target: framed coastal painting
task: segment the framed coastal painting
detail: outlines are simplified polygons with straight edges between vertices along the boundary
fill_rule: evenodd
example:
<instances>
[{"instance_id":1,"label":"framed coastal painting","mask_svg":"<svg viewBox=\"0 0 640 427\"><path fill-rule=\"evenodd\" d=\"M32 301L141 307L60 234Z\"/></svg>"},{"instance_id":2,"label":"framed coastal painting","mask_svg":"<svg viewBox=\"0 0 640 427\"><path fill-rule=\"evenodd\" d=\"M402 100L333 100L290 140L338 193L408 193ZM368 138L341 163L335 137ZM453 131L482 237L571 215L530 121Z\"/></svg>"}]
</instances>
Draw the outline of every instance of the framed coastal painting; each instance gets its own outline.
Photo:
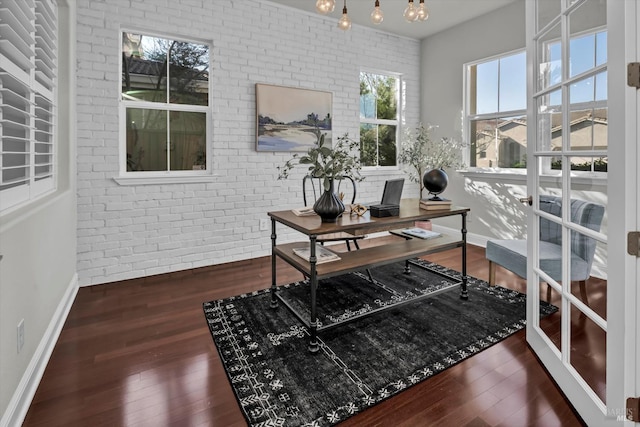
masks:
<instances>
[{"instance_id":1,"label":"framed coastal painting","mask_svg":"<svg viewBox=\"0 0 640 427\"><path fill-rule=\"evenodd\" d=\"M256 120L257 138L256 147L257 151L306 151L317 142L318 134L326 134L325 140L331 141L332 119L332 93L307 89L263 84L256 84Z\"/></svg>"}]
</instances>

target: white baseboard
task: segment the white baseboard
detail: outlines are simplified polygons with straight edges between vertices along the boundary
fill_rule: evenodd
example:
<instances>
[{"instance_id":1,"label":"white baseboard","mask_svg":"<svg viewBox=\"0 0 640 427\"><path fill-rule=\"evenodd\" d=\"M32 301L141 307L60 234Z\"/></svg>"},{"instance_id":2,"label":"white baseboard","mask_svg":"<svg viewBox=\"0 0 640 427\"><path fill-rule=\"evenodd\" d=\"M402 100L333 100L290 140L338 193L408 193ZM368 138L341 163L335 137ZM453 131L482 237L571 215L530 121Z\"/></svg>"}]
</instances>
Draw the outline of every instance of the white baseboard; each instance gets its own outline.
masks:
<instances>
[{"instance_id":1,"label":"white baseboard","mask_svg":"<svg viewBox=\"0 0 640 427\"><path fill-rule=\"evenodd\" d=\"M490 240L485 236L471 233L467 233L467 243L485 248L488 240ZM461 230L457 228L452 228L433 224L432 226L433 230L441 233L448 234L452 236L457 236L461 234Z\"/></svg>"},{"instance_id":2,"label":"white baseboard","mask_svg":"<svg viewBox=\"0 0 640 427\"><path fill-rule=\"evenodd\" d=\"M54 348L78 291L78 278L76 273L68 286L62 299L58 305L50 322L20 382L13 395L5 412L0 420L0 427L16 427L21 426L23 422L43 375Z\"/></svg>"}]
</instances>

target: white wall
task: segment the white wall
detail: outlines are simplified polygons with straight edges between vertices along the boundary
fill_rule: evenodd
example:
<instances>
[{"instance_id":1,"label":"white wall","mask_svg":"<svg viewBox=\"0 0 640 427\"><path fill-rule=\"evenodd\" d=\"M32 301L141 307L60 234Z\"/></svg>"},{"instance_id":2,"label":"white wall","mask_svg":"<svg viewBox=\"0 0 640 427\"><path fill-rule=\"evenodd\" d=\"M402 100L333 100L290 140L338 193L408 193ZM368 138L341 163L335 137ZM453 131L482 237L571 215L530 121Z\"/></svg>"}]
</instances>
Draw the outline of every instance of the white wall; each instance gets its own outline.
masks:
<instances>
[{"instance_id":1,"label":"white wall","mask_svg":"<svg viewBox=\"0 0 640 427\"><path fill-rule=\"evenodd\" d=\"M361 67L404 73L407 91L406 119L409 124L418 122L420 42L355 26L348 33L337 29L335 20L262 1L251 0L179 1L161 1L151 2L78 0L78 275L81 286L150 275L267 255L270 251L269 231L259 231L259 221L269 211L301 206L301 170L287 181L278 181L276 167L290 157L285 153L255 152L255 82L315 89L333 92L334 135L359 135L359 71ZM211 183L121 186L112 180L119 172L118 96L120 84L119 55L119 35L121 27L167 33L174 36L210 40L213 44L213 134L210 140L216 177ZM363 201L380 197L382 181L401 172L370 173L359 188ZM414 186L408 185L406 195L411 195Z\"/></svg>"},{"instance_id":2,"label":"white wall","mask_svg":"<svg viewBox=\"0 0 640 427\"><path fill-rule=\"evenodd\" d=\"M59 161L57 189L54 193L8 214L0 215L0 252L3 256L0 267L0 425L18 425L36 388L65 317L77 289L76 272L76 222L74 112L74 79L75 73L73 52L66 49L59 52L59 90L61 94L58 112L58 132L57 136ZM74 35L73 0L58 1L60 21L59 27L61 44L67 46ZM17 349L17 324L24 318L25 341L21 353Z\"/></svg>"},{"instance_id":3,"label":"white wall","mask_svg":"<svg viewBox=\"0 0 640 427\"><path fill-rule=\"evenodd\" d=\"M421 121L439 126L433 133L434 138L449 136L460 136L461 129L460 122L463 106L463 64L525 47L525 13L524 0L521 0L505 7L454 27L423 40L421 48L422 56L422 83ZM502 183L503 179L482 179L479 183L469 180L452 170L447 170L451 182L446 191L446 197L453 200L458 204L472 209L468 226L469 232L487 237L514 233L507 228L514 224L522 223L525 228L523 219L524 209L507 201L511 193L523 191L524 181ZM457 222L442 220L439 222L458 229ZM485 196L486 192L491 192L492 197Z\"/></svg>"}]
</instances>

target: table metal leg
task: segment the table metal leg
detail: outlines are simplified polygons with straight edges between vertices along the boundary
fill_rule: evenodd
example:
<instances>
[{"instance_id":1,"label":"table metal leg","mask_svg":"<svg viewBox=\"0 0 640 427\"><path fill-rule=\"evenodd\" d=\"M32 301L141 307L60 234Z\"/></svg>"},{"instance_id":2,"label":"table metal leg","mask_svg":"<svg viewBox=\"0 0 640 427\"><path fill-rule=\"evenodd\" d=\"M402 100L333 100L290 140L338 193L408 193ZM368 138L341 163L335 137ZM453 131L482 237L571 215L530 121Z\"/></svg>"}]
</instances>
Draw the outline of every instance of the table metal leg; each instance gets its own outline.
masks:
<instances>
[{"instance_id":1,"label":"table metal leg","mask_svg":"<svg viewBox=\"0 0 640 427\"><path fill-rule=\"evenodd\" d=\"M316 236L311 234L310 239L310 294L311 307L310 320L310 340L308 349L311 353L315 353L319 351L319 347L317 337L318 322L317 317L317 298L316 298L318 283L316 267L317 258L316 257Z\"/></svg>"},{"instance_id":2,"label":"table metal leg","mask_svg":"<svg viewBox=\"0 0 640 427\"><path fill-rule=\"evenodd\" d=\"M408 259L407 261L406 259L405 264L404 273L406 274L410 274L411 272L411 266Z\"/></svg>"},{"instance_id":3,"label":"table metal leg","mask_svg":"<svg viewBox=\"0 0 640 427\"><path fill-rule=\"evenodd\" d=\"M271 308L277 308L278 304L276 296L276 256L275 252L276 242L276 222L272 217L271 222L271 239L272 245L271 264L271 268L272 282L270 291L271 295Z\"/></svg>"},{"instance_id":4,"label":"table metal leg","mask_svg":"<svg viewBox=\"0 0 640 427\"><path fill-rule=\"evenodd\" d=\"M467 284L467 256L466 249L467 251L466 243L467 227L466 229L467 213L463 211L462 216L462 227L461 231L462 237L462 259L461 286L461 290L460 299L468 299Z\"/></svg>"}]
</instances>

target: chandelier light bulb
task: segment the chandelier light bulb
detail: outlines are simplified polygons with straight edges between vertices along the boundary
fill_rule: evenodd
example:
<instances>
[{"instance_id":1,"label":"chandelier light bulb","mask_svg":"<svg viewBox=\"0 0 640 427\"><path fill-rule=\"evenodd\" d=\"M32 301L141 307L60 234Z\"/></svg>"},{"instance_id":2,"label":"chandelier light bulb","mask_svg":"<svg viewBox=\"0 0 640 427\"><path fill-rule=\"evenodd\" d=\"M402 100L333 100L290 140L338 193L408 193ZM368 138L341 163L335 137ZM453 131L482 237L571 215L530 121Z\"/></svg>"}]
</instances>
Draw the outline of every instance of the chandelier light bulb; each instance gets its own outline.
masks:
<instances>
[{"instance_id":1,"label":"chandelier light bulb","mask_svg":"<svg viewBox=\"0 0 640 427\"><path fill-rule=\"evenodd\" d=\"M325 0L317 0L315 6L318 13L325 14L327 13L326 3Z\"/></svg>"},{"instance_id":2,"label":"chandelier light bulb","mask_svg":"<svg viewBox=\"0 0 640 427\"><path fill-rule=\"evenodd\" d=\"M429 16L429 12L425 5L424 0L420 0L420 4L417 10L417 17L419 21L425 21L427 20Z\"/></svg>"},{"instance_id":3,"label":"chandelier light bulb","mask_svg":"<svg viewBox=\"0 0 640 427\"><path fill-rule=\"evenodd\" d=\"M382 12L380 8L379 0L375 0L375 6L373 11L371 14L371 21L375 24L379 24L383 21L384 17Z\"/></svg>"},{"instance_id":4,"label":"chandelier light bulb","mask_svg":"<svg viewBox=\"0 0 640 427\"><path fill-rule=\"evenodd\" d=\"M408 22L412 22L416 21L418 17L417 8L413 5L413 0L409 0L408 5L403 14L405 18Z\"/></svg>"},{"instance_id":5,"label":"chandelier light bulb","mask_svg":"<svg viewBox=\"0 0 640 427\"><path fill-rule=\"evenodd\" d=\"M316 9L319 13L323 14L327 14L333 12L335 8L335 0L317 0L316 3Z\"/></svg>"},{"instance_id":6,"label":"chandelier light bulb","mask_svg":"<svg viewBox=\"0 0 640 427\"><path fill-rule=\"evenodd\" d=\"M344 5L342 18L339 20L338 25L339 28L345 31L349 30L352 26L351 19L348 17L346 4L346 0L345 1L345 5Z\"/></svg>"},{"instance_id":7,"label":"chandelier light bulb","mask_svg":"<svg viewBox=\"0 0 640 427\"><path fill-rule=\"evenodd\" d=\"M335 0L325 0L325 2L327 6L328 13L332 13L335 9Z\"/></svg>"}]
</instances>

